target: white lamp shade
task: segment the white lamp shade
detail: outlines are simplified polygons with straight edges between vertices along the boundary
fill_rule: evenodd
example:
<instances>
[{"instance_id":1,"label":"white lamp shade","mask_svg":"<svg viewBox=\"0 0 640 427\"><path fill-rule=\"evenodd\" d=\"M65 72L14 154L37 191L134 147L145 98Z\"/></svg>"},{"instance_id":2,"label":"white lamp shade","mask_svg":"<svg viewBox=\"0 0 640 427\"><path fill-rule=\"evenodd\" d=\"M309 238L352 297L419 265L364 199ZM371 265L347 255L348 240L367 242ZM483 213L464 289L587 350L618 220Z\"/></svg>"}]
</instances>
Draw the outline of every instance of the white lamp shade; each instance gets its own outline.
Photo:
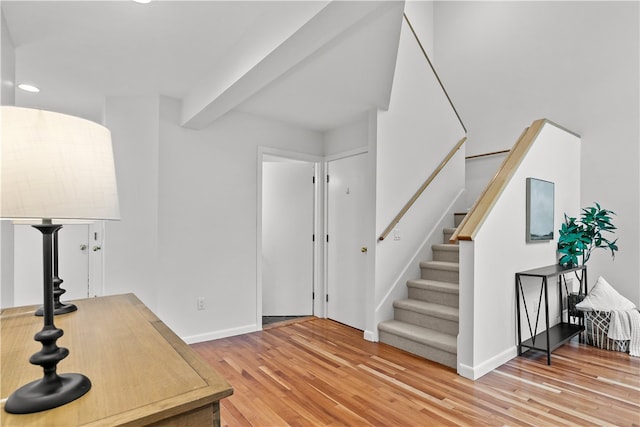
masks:
<instances>
[{"instance_id":1,"label":"white lamp shade","mask_svg":"<svg viewBox=\"0 0 640 427\"><path fill-rule=\"evenodd\" d=\"M70 222L77 220L109 220L120 219L115 171L110 133L108 129L91 121L59 113L27 108L2 106L1 110L0 207L0 218L29 220L58 219Z\"/></svg>"}]
</instances>

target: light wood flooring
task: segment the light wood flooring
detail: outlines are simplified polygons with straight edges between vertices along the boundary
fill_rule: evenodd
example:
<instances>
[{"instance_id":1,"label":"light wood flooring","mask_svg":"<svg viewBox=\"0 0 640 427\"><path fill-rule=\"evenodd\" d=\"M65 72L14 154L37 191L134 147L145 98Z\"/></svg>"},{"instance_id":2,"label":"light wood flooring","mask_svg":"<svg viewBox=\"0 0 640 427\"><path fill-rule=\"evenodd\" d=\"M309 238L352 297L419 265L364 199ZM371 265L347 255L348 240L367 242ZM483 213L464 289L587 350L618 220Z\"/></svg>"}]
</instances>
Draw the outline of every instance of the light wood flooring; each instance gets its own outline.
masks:
<instances>
[{"instance_id":1,"label":"light wood flooring","mask_svg":"<svg viewBox=\"0 0 640 427\"><path fill-rule=\"evenodd\" d=\"M254 333L192 345L234 388L234 394L221 402L222 426L438 426L442 425L503 426L578 426L601 425L640 426L640 359L621 353L602 350L573 341L556 350L552 356L552 366L546 366L546 354L530 351L527 355L515 358L499 368L474 381L458 376L455 371L386 345L363 340L362 332L326 319L309 318Z\"/></svg>"}]
</instances>

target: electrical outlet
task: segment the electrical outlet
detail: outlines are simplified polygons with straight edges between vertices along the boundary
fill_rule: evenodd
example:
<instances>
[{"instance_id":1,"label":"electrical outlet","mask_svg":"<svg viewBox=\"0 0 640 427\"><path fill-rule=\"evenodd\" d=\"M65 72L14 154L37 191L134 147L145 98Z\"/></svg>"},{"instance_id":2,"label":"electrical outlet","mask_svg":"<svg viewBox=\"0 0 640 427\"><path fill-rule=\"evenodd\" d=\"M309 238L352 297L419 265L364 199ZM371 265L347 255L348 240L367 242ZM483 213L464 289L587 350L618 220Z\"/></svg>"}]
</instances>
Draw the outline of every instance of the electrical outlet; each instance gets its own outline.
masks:
<instances>
[{"instance_id":1,"label":"electrical outlet","mask_svg":"<svg viewBox=\"0 0 640 427\"><path fill-rule=\"evenodd\" d=\"M197 300L197 310L204 310L205 308L205 298L203 297L198 297Z\"/></svg>"}]
</instances>

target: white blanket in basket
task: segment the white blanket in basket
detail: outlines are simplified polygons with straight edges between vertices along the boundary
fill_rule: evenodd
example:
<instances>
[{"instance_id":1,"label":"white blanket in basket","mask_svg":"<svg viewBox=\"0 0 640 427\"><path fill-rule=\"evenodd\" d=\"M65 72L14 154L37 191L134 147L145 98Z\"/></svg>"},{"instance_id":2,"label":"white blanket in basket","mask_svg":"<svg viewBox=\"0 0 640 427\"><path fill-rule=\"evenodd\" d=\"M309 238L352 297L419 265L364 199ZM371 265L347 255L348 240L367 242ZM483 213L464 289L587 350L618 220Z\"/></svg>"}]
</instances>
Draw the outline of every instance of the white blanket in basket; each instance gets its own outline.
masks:
<instances>
[{"instance_id":1,"label":"white blanket in basket","mask_svg":"<svg viewBox=\"0 0 640 427\"><path fill-rule=\"evenodd\" d=\"M629 349L629 354L632 356L640 356L640 312L634 308L626 311L612 310L608 333L608 338L616 340L630 340Z\"/></svg>"},{"instance_id":2,"label":"white blanket in basket","mask_svg":"<svg viewBox=\"0 0 640 427\"><path fill-rule=\"evenodd\" d=\"M611 318L608 333L608 338L618 340L630 340L629 353L633 356L640 356L640 314L633 303L616 291L603 277L599 277L597 282L582 302L576 304L576 308L583 311L600 311L611 312Z\"/></svg>"}]
</instances>

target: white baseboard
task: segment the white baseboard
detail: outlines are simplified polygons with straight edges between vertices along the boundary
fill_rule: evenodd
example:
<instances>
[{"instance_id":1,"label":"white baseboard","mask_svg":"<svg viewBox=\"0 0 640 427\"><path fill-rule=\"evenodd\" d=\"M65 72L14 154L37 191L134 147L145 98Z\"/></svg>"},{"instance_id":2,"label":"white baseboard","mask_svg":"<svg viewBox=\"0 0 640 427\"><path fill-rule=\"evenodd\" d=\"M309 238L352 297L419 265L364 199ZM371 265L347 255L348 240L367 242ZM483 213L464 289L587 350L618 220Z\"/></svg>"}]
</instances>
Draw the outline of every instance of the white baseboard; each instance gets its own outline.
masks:
<instances>
[{"instance_id":1,"label":"white baseboard","mask_svg":"<svg viewBox=\"0 0 640 427\"><path fill-rule=\"evenodd\" d=\"M379 340L378 334L377 331L364 330L364 339L371 342L378 342Z\"/></svg>"},{"instance_id":2,"label":"white baseboard","mask_svg":"<svg viewBox=\"0 0 640 427\"><path fill-rule=\"evenodd\" d=\"M460 363L458 365L458 374L468 379L475 380L490 372L508 361L517 356L517 347L515 346L509 348L501 353L473 367Z\"/></svg>"},{"instance_id":3,"label":"white baseboard","mask_svg":"<svg viewBox=\"0 0 640 427\"><path fill-rule=\"evenodd\" d=\"M207 341L239 335L254 332L261 330L262 329L255 324L240 327L217 331L208 332L206 333L182 337L180 338L188 344L192 344Z\"/></svg>"}]
</instances>

